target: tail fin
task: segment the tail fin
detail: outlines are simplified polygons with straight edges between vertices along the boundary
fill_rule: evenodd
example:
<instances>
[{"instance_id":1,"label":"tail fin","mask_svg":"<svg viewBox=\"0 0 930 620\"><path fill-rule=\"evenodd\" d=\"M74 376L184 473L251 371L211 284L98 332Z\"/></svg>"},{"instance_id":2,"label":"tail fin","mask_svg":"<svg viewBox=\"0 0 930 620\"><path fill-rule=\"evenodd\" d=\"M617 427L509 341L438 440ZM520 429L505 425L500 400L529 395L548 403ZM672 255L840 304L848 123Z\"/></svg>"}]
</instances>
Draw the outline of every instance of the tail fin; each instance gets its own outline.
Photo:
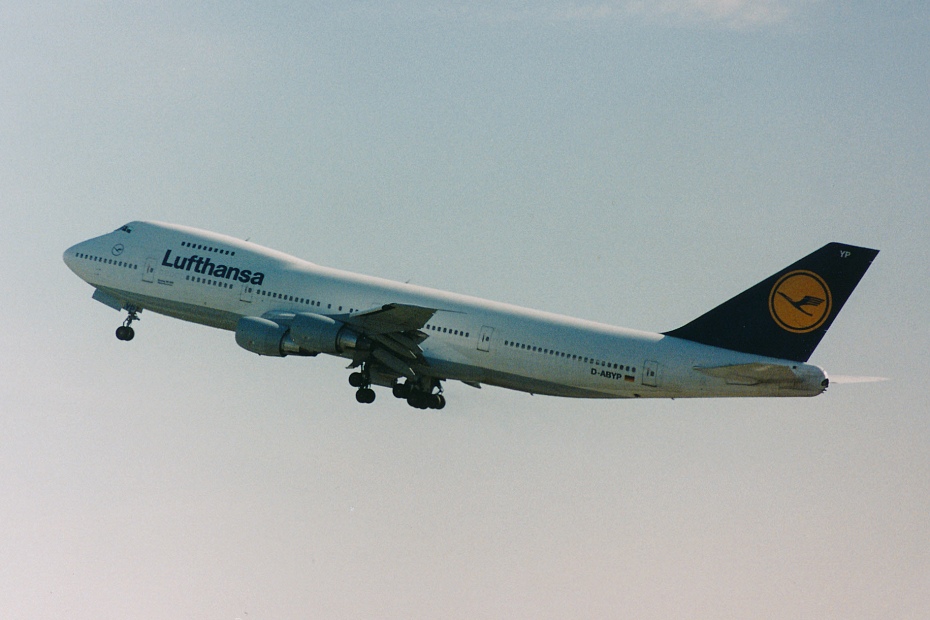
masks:
<instances>
[{"instance_id":1,"label":"tail fin","mask_svg":"<svg viewBox=\"0 0 930 620\"><path fill-rule=\"evenodd\" d=\"M669 336L736 351L801 362L807 361L877 254L878 250L837 243L830 243L680 328L664 333Z\"/></svg>"}]
</instances>

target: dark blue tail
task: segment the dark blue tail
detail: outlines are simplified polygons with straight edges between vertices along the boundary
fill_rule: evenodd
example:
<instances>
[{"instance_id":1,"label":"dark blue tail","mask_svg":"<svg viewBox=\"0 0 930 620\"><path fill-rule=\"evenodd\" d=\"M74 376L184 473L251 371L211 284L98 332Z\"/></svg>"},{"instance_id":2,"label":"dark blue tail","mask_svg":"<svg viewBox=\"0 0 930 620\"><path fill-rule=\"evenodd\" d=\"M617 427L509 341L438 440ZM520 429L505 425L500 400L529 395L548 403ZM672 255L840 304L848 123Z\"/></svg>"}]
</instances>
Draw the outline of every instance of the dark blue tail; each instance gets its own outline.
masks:
<instances>
[{"instance_id":1,"label":"dark blue tail","mask_svg":"<svg viewBox=\"0 0 930 620\"><path fill-rule=\"evenodd\" d=\"M877 254L877 250L837 243L830 243L687 324L664 335L741 352L803 362L807 361Z\"/></svg>"}]
</instances>

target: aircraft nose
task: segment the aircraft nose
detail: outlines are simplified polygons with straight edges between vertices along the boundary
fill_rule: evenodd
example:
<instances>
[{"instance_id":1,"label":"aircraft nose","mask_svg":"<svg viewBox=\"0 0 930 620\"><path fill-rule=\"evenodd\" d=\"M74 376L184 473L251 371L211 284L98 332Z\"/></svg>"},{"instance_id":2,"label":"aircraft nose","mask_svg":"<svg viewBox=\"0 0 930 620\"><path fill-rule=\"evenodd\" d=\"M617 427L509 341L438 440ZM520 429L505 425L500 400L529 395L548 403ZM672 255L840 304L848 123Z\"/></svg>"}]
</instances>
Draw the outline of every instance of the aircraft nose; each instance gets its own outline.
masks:
<instances>
[{"instance_id":1,"label":"aircraft nose","mask_svg":"<svg viewBox=\"0 0 930 620\"><path fill-rule=\"evenodd\" d=\"M71 247L64 251L63 256L63 260L66 265L73 271L75 270L74 264L76 260L77 249L77 245Z\"/></svg>"},{"instance_id":2,"label":"aircraft nose","mask_svg":"<svg viewBox=\"0 0 930 620\"><path fill-rule=\"evenodd\" d=\"M85 244L84 242L72 246L65 250L62 257L64 262L72 272L80 276L83 261L80 260L79 256L83 250Z\"/></svg>"}]
</instances>

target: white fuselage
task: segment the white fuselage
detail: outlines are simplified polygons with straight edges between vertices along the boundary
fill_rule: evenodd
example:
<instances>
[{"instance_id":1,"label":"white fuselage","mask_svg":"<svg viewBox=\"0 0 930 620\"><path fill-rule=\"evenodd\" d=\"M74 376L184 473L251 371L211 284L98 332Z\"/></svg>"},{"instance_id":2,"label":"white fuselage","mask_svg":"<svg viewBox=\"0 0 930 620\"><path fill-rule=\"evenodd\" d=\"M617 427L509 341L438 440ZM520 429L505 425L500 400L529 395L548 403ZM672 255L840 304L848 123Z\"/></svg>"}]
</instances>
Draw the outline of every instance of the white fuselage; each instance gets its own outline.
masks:
<instances>
[{"instance_id":1,"label":"white fuselage","mask_svg":"<svg viewBox=\"0 0 930 620\"><path fill-rule=\"evenodd\" d=\"M242 316L309 312L334 317L366 311L387 304L404 304L438 309L422 330L427 336L420 345L433 377L497 386L534 393L574 397L616 398L635 397L813 396L825 391L825 374L818 366L731 351L659 334L632 330L447 292L326 268L258 245L211 232L171 224L133 222L131 232L121 229L76 245L65 251L65 262L79 277L115 300L169 316L232 331ZM760 382L719 377L697 370L747 364L763 364L790 368L796 379L788 382Z\"/></svg>"}]
</instances>

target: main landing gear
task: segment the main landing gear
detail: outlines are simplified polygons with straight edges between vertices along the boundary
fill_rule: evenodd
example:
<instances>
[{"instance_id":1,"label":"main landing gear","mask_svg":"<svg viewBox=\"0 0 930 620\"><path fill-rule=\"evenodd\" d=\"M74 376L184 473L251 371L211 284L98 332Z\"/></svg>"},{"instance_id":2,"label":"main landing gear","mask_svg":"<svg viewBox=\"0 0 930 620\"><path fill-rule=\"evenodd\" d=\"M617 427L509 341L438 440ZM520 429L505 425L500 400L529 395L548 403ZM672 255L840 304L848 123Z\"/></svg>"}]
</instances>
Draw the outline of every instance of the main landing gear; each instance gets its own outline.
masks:
<instances>
[{"instance_id":1,"label":"main landing gear","mask_svg":"<svg viewBox=\"0 0 930 620\"><path fill-rule=\"evenodd\" d=\"M353 372L349 377L349 384L357 388L356 397L357 402L364 404L370 404L374 402L376 395L373 389L369 386L371 385L370 375L366 366L361 372Z\"/></svg>"},{"instance_id":2,"label":"main landing gear","mask_svg":"<svg viewBox=\"0 0 930 620\"><path fill-rule=\"evenodd\" d=\"M134 331L131 326L132 322L142 319L138 316L139 309L134 306L128 306L129 315L122 325L116 329L116 338L122 341L131 341L134 337Z\"/></svg>"},{"instance_id":3,"label":"main landing gear","mask_svg":"<svg viewBox=\"0 0 930 620\"><path fill-rule=\"evenodd\" d=\"M405 399L410 406L419 409L432 409L439 410L445 407L446 401L441 392L441 386L438 380L433 380L424 386L419 385L415 382L407 381L403 383L394 383L392 390L394 397L401 399ZM349 377L349 384L356 388L356 401L363 404L369 404L374 402L376 394L371 387L371 378L369 369L366 364L361 370L351 373Z\"/></svg>"},{"instance_id":4,"label":"main landing gear","mask_svg":"<svg viewBox=\"0 0 930 620\"><path fill-rule=\"evenodd\" d=\"M445 407L446 402L444 397L440 392L432 393L433 388L437 388L441 389L438 382L435 382L426 390L415 384L408 381L404 383L395 383L393 386L393 395L397 398L406 400L409 406L419 409L432 409L439 410Z\"/></svg>"}]
</instances>

